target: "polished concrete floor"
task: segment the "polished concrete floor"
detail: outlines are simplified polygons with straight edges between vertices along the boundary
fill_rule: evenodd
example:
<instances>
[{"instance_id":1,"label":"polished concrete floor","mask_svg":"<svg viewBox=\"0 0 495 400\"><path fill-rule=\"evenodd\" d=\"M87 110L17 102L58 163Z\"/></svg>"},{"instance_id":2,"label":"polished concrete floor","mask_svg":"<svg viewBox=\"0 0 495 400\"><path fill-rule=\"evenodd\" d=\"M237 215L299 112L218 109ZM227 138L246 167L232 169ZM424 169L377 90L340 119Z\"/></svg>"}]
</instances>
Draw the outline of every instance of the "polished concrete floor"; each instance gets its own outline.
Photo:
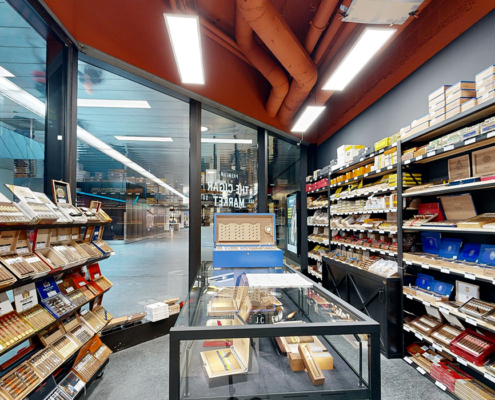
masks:
<instances>
[{"instance_id":1,"label":"polished concrete floor","mask_svg":"<svg viewBox=\"0 0 495 400\"><path fill-rule=\"evenodd\" d=\"M138 312L143 310L142 302L151 299L159 300L171 297L178 297L183 301L187 294L188 230L175 232L164 238L124 245L117 242L111 243L117 255L101 263L101 269L114 285L103 301L103 305L115 316ZM88 390L86 398L93 400L149 400L168 399L168 386L169 344L168 335L113 354L102 378L96 381ZM414 370L402 360L388 360L382 357L382 398L386 400L411 400L422 399L447 400L448 396ZM356 350L350 338L335 337L334 342L339 351L355 365L357 365ZM203 233L202 259L210 257L212 246L212 231L208 230Z\"/></svg>"}]
</instances>

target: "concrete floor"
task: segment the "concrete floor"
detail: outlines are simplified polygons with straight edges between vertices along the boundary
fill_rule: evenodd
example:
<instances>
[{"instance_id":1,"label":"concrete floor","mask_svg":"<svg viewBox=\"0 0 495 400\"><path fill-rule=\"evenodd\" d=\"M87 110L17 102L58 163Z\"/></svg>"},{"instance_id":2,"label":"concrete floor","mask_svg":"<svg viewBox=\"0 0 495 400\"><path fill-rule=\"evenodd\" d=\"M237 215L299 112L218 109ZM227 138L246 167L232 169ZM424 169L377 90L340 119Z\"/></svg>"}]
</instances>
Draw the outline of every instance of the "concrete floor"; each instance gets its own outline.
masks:
<instances>
[{"instance_id":1,"label":"concrete floor","mask_svg":"<svg viewBox=\"0 0 495 400\"><path fill-rule=\"evenodd\" d=\"M103 305L115 316L138 312L144 308L141 302L151 299L160 300L170 297L178 297L183 301L187 295L188 243L188 230L183 230L163 238L123 245L116 242L110 243L117 255L101 263L101 269L114 285L103 301ZM168 386L169 344L168 335L113 354L102 378L94 383L88 390L86 398L93 400L149 400L168 399ZM406 400L426 399L445 400L451 398L415 371L402 360L388 360L382 357L382 400ZM332 341L341 353L350 360L352 364L356 363L356 351L349 342L341 337L336 337ZM203 240L202 260L210 259L211 252L210 240ZM211 236L209 229L204 236Z\"/></svg>"}]
</instances>

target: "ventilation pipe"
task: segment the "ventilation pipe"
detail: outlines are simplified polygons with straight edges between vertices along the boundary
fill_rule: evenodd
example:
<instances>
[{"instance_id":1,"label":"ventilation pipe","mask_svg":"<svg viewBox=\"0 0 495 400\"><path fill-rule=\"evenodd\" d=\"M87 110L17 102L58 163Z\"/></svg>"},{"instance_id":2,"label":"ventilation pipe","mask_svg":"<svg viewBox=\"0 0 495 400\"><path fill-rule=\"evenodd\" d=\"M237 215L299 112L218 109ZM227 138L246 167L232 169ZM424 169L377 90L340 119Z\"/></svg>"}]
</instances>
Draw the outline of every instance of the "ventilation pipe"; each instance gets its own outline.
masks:
<instances>
[{"instance_id":1,"label":"ventilation pipe","mask_svg":"<svg viewBox=\"0 0 495 400\"><path fill-rule=\"evenodd\" d=\"M295 36L281 15L269 0L236 0L238 9L242 17L251 27L293 78L289 91L277 115L279 121L284 125L288 125L311 91L317 80L318 72L316 66L304 48Z\"/></svg>"},{"instance_id":2,"label":"ventilation pipe","mask_svg":"<svg viewBox=\"0 0 495 400\"><path fill-rule=\"evenodd\" d=\"M305 41L305 47L308 53L311 54L315 47L321 35L328 25L331 16L341 0L322 0L322 1L313 19L310 24L310 27L306 36Z\"/></svg>"},{"instance_id":3,"label":"ventilation pipe","mask_svg":"<svg viewBox=\"0 0 495 400\"><path fill-rule=\"evenodd\" d=\"M253 35L253 31L249 24L242 18L241 13L237 9L236 16L235 33L238 46L242 52L248 59L272 85L272 90L266 104L266 108L267 114L271 117L275 117L279 110L289 90L289 84L287 76L281 67L256 43Z\"/></svg>"}]
</instances>

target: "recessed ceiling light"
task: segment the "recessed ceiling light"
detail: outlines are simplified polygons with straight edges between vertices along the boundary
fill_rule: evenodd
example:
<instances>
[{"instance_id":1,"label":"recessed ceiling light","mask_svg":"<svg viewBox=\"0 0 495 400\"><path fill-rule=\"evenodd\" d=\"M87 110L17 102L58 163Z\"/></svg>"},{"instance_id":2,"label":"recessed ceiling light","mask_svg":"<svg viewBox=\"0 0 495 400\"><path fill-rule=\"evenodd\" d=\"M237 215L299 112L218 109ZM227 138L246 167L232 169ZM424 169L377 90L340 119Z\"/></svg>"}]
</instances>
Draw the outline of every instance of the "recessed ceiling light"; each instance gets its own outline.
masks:
<instances>
[{"instance_id":1,"label":"recessed ceiling light","mask_svg":"<svg viewBox=\"0 0 495 400\"><path fill-rule=\"evenodd\" d=\"M10 72L4 68L0 66L0 77L14 77L14 75Z\"/></svg>"},{"instance_id":2,"label":"recessed ceiling light","mask_svg":"<svg viewBox=\"0 0 495 400\"><path fill-rule=\"evenodd\" d=\"M306 131L323 111L327 107L323 106L307 106L303 113L302 113L294 126L291 130L291 132L306 132Z\"/></svg>"},{"instance_id":3,"label":"recessed ceiling light","mask_svg":"<svg viewBox=\"0 0 495 400\"><path fill-rule=\"evenodd\" d=\"M110 108L151 108L147 101L137 100L116 100L94 99L78 99L77 102L78 107L87 107Z\"/></svg>"},{"instance_id":4,"label":"recessed ceiling light","mask_svg":"<svg viewBox=\"0 0 495 400\"><path fill-rule=\"evenodd\" d=\"M170 137L157 137L137 136L114 136L117 140L124 141L137 141L158 142L173 142L173 139Z\"/></svg>"},{"instance_id":5,"label":"recessed ceiling light","mask_svg":"<svg viewBox=\"0 0 495 400\"><path fill-rule=\"evenodd\" d=\"M203 138L202 137L201 142L206 143L212 143L231 144L252 144L252 140L250 139L211 139Z\"/></svg>"},{"instance_id":6,"label":"recessed ceiling light","mask_svg":"<svg viewBox=\"0 0 495 400\"><path fill-rule=\"evenodd\" d=\"M209 131L209 128L205 126L201 126L201 132L204 132Z\"/></svg>"},{"instance_id":7,"label":"recessed ceiling light","mask_svg":"<svg viewBox=\"0 0 495 400\"><path fill-rule=\"evenodd\" d=\"M390 38L396 31L396 29L374 28L366 28L361 36L331 76L323 86L322 90L343 90Z\"/></svg>"},{"instance_id":8,"label":"recessed ceiling light","mask_svg":"<svg viewBox=\"0 0 495 400\"><path fill-rule=\"evenodd\" d=\"M198 16L190 15L164 14L166 25L171 42L176 63L178 67L181 82L187 84L205 84L203 65L201 44L199 20Z\"/></svg>"}]
</instances>

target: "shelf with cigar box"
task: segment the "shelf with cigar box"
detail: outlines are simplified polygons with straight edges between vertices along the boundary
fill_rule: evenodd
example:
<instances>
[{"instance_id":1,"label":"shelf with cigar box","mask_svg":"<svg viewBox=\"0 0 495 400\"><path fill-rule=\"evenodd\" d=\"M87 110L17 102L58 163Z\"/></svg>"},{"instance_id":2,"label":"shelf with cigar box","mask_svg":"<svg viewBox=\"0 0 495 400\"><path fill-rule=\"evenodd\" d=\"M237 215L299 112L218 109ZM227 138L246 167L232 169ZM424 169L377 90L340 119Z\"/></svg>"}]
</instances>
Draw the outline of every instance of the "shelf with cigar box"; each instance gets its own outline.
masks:
<instances>
[{"instance_id":1,"label":"shelf with cigar box","mask_svg":"<svg viewBox=\"0 0 495 400\"><path fill-rule=\"evenodd\" d=\"M337 188L352 184L358 183L362 180L367 179L374 179L386 175L393 173L397 170L397 165L395 162L394 164L377 168L373 167L373 171L371 168L356 172L358 175L353 176L352 173L347 172L347 176L344 177L344 179L340 178L333 178L339 180L334 183L330 185L330 188ZM337 172L332 172L331 177L336 173ZM367 164L371 166L373 164ZM369 172L363 172L367 170ZM344 175L340 175L341 178Z\"/></svg>"},{"instance_id":2,"label":"shelf with cigar box","mask_svg":"<svg viewBox=\"0 0 495 400\"><path fill-rule=\"evenodd\" d=\"M352 370L336 349L340 338L335 337L336 342L332 344L332 336L347 333L367 332L371 335L369 351L369 371L379 371L379 328L377 323L292 268L285 266L280 269L270 268L222 268L221 273L230 279L217 280L218 274L212 266L204 264L200 268L194 289L190 293L174 327L170 330L171 344L170 370L179 372L170 376L170 398L180 399L187 377L188 399L223 398L228 388L234 388L237 397L293 396L329 395L346 391L356 397L379 398L380 384L377 375L361 376L367 383L361 387L357 386L360 379L358 369ZM216 303L222 307L225 303L230 310L223 310L222 315L210 312ZM362 348L356 348L356 359L363 357ZM282 378L266 380L270 376L278 376ZM291 382L289 390L287 379Z\"/></svg>"}]
</instances>

